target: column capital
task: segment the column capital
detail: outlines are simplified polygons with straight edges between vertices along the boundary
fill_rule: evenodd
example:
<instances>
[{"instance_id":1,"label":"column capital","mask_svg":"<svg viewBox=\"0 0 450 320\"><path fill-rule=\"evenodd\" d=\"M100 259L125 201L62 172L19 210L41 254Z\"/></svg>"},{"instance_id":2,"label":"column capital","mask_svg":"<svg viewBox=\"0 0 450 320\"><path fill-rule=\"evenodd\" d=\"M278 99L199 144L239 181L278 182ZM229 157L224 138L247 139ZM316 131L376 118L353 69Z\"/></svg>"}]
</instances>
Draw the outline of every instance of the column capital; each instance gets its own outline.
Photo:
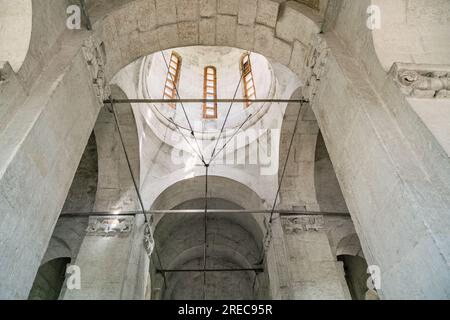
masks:
<instances>
[{"instance_id":1,"label":"column capital","mask_svg":"<svg viewBox=\"0 0 450 320\"><path fill-rule=\"evenodd\" d=\"M131 233L134 223L134 217L112 216L107 216L103 217L90 217L88 226L86 230L88 236L99 236L104 237L127 236Z\"/></svg>"},{"instance_id":2,"label":"column capital","mask_svg":"<svg viewBox=\"0 0 450 320\"><path fill-rule=\"evenodd\" d=\"M420 98L450 99L450 65L398 63L394 63L389 73L403 94L409 97Z\"/></svg>"},{"instance_id":3,"label":"column capital","mask_svg":"<svg viewBox=\"0 0 450 320\"><path fill-rule=\"evenodd\" d=\"M309 231L311 230L316 231L320 231L324 226L324 220L323 215L300 215L296 216L286 216L281 218L283 230L286 234L294 234L299 233L303 231Z\"/></svg>"}]
</instances>

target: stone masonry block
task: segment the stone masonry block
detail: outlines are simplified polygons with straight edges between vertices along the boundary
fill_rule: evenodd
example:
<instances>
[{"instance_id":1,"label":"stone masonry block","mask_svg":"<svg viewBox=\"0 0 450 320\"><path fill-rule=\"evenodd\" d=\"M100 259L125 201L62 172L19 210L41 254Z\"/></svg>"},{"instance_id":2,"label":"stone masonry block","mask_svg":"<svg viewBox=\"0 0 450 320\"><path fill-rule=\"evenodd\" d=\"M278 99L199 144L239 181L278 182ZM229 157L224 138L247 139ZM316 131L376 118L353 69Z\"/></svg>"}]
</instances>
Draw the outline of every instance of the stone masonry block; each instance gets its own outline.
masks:
<instances>
[{"instance_id":1,"label":"stone masonry block","mask_svg":"<svg viewBox=\"0 0 450 320\"><path fill-rule=\"evenodd\" d=\"M280 17L276 26L276 33L277 37L289 42L297 40L305 44L311 43L310 42L312 35L320 32L320 28L318 24L314 21L308 17L302 12L304 7L300 4L293 1L290 1L286 3L283 13Z\"/></svg>"},{"instance_id":2,"label":"stone masonry block","mask_svg":"<svg viewBox=\"0 0 450 320\"><path fill-rule=\"evenodd\" d=\"M200 9L199 8L199 0L176 0L176 4L177 20L178 22L193 21L197 20L199 16Z\"/></svg>"},{"instance_id":3,"label":"stone masonry block","mask_svg":"<svg viewBox=\"0 0 450 320\"><path fill-rule=\"evenodd\" d=\"M177 15L176 4L175 0L156 0L156 14L158 25L161 26L176 23L177 21Z\"/></svg>"},{"instance_id":4,"label":"stone masonry block","mask_svg":"<svg viewBox=\"0 0 450 320\"><path fill-rule=\"evenodd\" d=\"M181 45L186 46L193 45L197 45L198 43L199 35L198 26L198 22L194 21L195 22L182 22L178 23L178 37Z\"/></svg>"},{"instance_id":5,"label":"stone masonry block","mask_svg":"<svg viewBox=\"0 0 450 320\"><path fill-rule=\"evenodd\" d=\"M238 14L239 6L239 0L218 0L218 12L219 14L232 15L236 15Z\"/></svg>"},{"instance_id":6,"label":"stone masonry block","mask_svg":"<svg viewBox=\"0 0 450 320\"><path fill-rule=\"evenodd\" d=\"M266 26L260 25L256 25L255 28L255 51L258 53L265 55L267 57L272 57L273 46L274 42L274 31L273 29Z\"/></svg>"},{"instance_id":7,"label":"stone masonry block","mask_svg":"<svg viewBox=\"0 0 450 320\"><path fill-rule=\"evenodd\" d=\"M217 11L217 0L199 0L200 10L200 16L203 17L211 17L216 15Z\"/></svg>"},{"instance_id":8,"label":"stone masonry block","mask_svg":"<svg viewBox=\"0 0 450 320\"><path fill-rule=\"evenodd\" d=\"M236 34L237 17L222 15L217 15L216 34L216 44L220 46L235 46Z\"/></svg>"},{"instance_id":9,"label":"stone masonry block","mask_svg":"<svg viewBox=\"0 0 450 320\"><path fill-rule=\"evenodd\" d=\"M266 25L270 27L275 27L277 22L279 6L279 3L269 0L258 0L257 11L256 22L262 24Z\"/></svg>"},{"instance_id":10,"label":"stone masonry block","mask_svg":"<svg viewBox=\"0 0 450 320\"><path fill-rule=\"evenodd\" d=\"M202 18L199 23L199 43L202 45L215 45L216 25L216 19L214 18Z\"/></svg>"},{"instance_id":11,"label":"stone masonry block","mask_svg":"<svg viewBox=\"0 0 450 320\"><path fill-rule=\"evenodd\" d=\"M254 49L254 45L255 33L254 26L247 26L238 24L237 26L236 37L236 46L243 49L251 51L255 50Z\"/></svg>"},{"instance_id":12,"label":"stone masonry block","mask_svg":"<svg viewBox=\"0 0 450 320\"><path fill-rule=\"evenodd\" d=\"M273 48L272 53L272 57L278 62L286 66L288 66L291 59L292 47L290 44L277 38L274 38Z\"/></svg>"},{"instance_id":13,"label":"stone masonry block","mask_svg":"<svg viewBox=\"0 0 450 320\"><path fill-rule=\"evenodd\" d=\"M239 6L238 23L242 25L253 25L255 22L257 11L257 0L240 0L239 2Z\"/></svg>"}]
</instances>

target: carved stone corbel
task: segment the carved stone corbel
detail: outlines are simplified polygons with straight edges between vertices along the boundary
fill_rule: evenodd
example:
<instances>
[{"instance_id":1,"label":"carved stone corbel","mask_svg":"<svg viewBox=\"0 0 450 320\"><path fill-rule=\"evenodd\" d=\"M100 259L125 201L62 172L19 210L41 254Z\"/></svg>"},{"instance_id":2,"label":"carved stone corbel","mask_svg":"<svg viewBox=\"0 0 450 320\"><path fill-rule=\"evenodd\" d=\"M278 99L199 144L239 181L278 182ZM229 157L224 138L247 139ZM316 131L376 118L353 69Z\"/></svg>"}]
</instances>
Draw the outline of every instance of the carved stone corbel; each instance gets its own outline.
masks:
<instances>
[{"instance_id":1,"label":"carved stone corbel","mask_svg":"<svg viewBox=\"0 0 450 320\"><path fill-rule=\"evenodd\" d=\"M91 37L84 41L82 48L83 55L87 63L92 79L92 83L98 100L101 106L103 105L103 101L110 96L110 89L108 85L108 82L105 76L106 54L104 44L100 42L93 37Z\"/></svg>"},{"instance_id":2,"label":"carved stone corbel","mask_svg":"<svg viewBox=\"0 0 450 320\"><path fill-rule=\"evenodd\" d=\"M86 230L88 236L93 236L112 237L119 236L121 237L129 235L132 229L133 225L134 217L125 217L109 216L107 217L90 217L88 226Z\"/></svg>"},{"instance_id":3,"label":"carved stone corbel","mask_svg":"<svg viewBox=\"0 0 450 320\"><path fill-rule=\"evenodd\" d=\"M148 256L150 257L154 249L155 244L153 234L151 227L149 223L147 223L145 224L144 233L144 247Z\"/></svg>"},{"instance_id":4,"label":"carved stone corbel","mask_svg":"<svg viewBox=\"0 0 450 320\"><path fill-rule=\"evenodd\" d=\"M420 98L432 98L441 99L450 98L450 65L433 65L417 64L395 63L391 69L390 74L402 92L404 94L409 97Z\"/></svg>"},{"instance_id":5,"label":"carved stone corbel","mask_svg":"<svg viewBox=\"0 0 450 320\"><path fill-rule=\"evenodd\" d=\"M304 94L305 98L312 101L316 95L319 85L321 79L325 70L325 66L327 62L329 53L330 51L325 40L319 35L316 35L312 38L310 50L306 62L306 67L307 77L305 89Z\"/></svg>"},{"instance_id":6,"label":"carved stone corbel","mask_svg":"<svg viewBox=\"0 0 450 320\"><path fill-rule=\"evenodd\" d=\"M282 217L282 225L283 229L286 234L295 234L307 231L320 231L324 226L324 219L322 215L303 215L299 216Z\"/></svg>"}]
</instances>

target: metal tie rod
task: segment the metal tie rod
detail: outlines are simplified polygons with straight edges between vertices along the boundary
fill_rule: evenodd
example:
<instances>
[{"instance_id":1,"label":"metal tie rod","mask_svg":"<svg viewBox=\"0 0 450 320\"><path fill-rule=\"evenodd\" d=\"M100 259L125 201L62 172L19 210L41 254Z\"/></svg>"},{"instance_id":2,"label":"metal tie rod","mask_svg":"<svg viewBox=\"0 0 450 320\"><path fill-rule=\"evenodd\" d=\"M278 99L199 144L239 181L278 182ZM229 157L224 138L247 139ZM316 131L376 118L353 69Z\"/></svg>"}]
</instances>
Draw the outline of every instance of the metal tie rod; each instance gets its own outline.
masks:
<instances>
[{"instance_id":1,"label":"metal tie rod","mask_svg":"<svg viewBox=\"0 0 450 320\"><path fill-rule=\"evenodd\" d=\"M157 274L158 273L179 273L200 272L249 272L253 272L260 273L264 272L264 268L239 268L231 269L225 268L223 269L156 269Z\"/></svg>"},{"instance_id":2,"label":"metal tie rod","mask_svg":"<svg viewBox=\"0 0 450 320\"><path fill-rule=\"evenodd\" d=\"M63 212L60 217L71 217L106 216L133 216L143 214L142 211L111 211L107 212ZM273 212L278 213L282 216L299 215L309 215L307 216L315 215L336 216L349 217L349 213L341 212L318 212L314 211L292 210L276 210ZM257 209L249 210L228 210L208 209L208 214L270 214L272 210ZM200 209L196 210L149 210L145 212L148 214L153 214L157 215L162 214L203 214L205 213L204 209Z\"/></svg>"},{"instance_id":3,"label":"metal tie rod","mask_svg":"<svg viewBox=\"0 0 450 320\"><path fill-rule=\"evenodd\" d=\"M155 104L172 103L227 103L244 103L248 102L253 103L308 103L309 101L302 99L232 99L227 98L223 99L114 99L110 99L104 100L105 105L112 103L117 104L136 103L134 104L142 103L151 103Z\"/></svg>"}]
</instances>

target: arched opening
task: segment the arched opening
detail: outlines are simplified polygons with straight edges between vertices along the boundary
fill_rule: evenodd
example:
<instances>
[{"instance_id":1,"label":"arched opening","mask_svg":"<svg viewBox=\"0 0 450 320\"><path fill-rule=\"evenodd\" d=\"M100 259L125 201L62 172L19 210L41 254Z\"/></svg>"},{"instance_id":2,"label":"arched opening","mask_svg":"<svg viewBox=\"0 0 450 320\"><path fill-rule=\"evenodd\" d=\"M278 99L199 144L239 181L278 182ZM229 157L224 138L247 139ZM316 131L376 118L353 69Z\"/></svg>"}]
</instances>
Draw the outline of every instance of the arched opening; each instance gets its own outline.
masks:
<instances>
[{"instance_id":1,"label":"arched opening","mask_svg":"<svg viewBox=\"0 0 450 320\"><path fill-rule=\"evenodd\" d=\"M60 296L65 279L67 265L71 262L71 258L67 257L60 257L47 262L40 267L37 274L28 298L30 300L57 300Z\"/></svg>"},{"instance_id":2,"label":"arched opening","mask_svg":"<svg viewBox=\"0 0 450 320\"><path fill-rule=\"evenodd\" d=\"M352 300L378 300L379 298L375 288L369 288L370 276L367 262L363 255L359 239L356 233L352 233L342 238L338 245L336 250L337 260L342 262L345 275L345 278Z\"/></svg>"},{"instance_id":3,"label":"arched opening","mask_svg":"<svg viewBox=\"0 0 450 320\"><path fill-rule=\"evenodd\" d=\"M268 282L264 267L260 265L263 235L259 219L252 214L236 213L208 213L207 217L201 213L179 212L156 216L156 227L154 235L157 253L152 254L151 279L152 299L221 299L247 300L267 297ZM241 210L250 207L253 201L262 203L253 192L245 186L233 181L213 176L210 182L211 194L208 198L208 210ZM204 176L179 182L162 193L155 202L153 209L160 208L178 210L205 210L205 199L200 195L204 185ZM243 200L242 195L248 199L248 204ZM180 192L187 194L180 197ZM233 191L230 187L239 189Z\"/></svg>"},{"instance_id":4,"label":"arched opening","mask_svg":"<svg viewBox=\"0 0 450 320\"><path fill-rule=\"evenodd\" d=\"M0 47L0 61L8 61L15 72L19 70L23 63L27 54L31 38L32 22L32 0L17 0L13 1L7 0L0 0L0 43L2 44Z\"/></svg>"}]
</instances>

